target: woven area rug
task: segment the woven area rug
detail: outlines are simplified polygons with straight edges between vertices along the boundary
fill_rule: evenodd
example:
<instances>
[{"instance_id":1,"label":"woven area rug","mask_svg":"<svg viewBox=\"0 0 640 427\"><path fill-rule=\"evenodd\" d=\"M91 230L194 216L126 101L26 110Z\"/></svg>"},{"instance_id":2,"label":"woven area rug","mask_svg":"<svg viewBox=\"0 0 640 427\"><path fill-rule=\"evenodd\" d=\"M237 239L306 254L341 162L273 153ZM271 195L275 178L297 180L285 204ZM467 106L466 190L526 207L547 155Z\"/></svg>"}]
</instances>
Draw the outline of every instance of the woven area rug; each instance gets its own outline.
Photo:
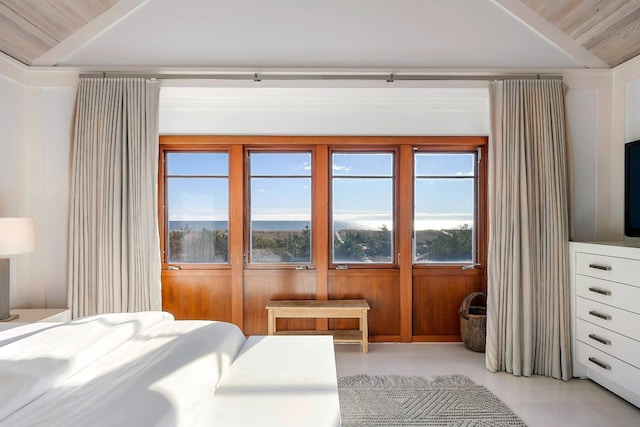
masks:
<instances>
[{"instance_id":1,"label":"woven area rug","mask_svg":"<svg viewBox=\"0 0 640 427\"><path fill-rule=\"evenodd\" d=\"M484 387L476 384L464 375L437 376L431 380L420 377L358 375L340 378L338 382L342 427L417 426L526 426L523 422L499 399Z\"/></svg>"}]
</instances>

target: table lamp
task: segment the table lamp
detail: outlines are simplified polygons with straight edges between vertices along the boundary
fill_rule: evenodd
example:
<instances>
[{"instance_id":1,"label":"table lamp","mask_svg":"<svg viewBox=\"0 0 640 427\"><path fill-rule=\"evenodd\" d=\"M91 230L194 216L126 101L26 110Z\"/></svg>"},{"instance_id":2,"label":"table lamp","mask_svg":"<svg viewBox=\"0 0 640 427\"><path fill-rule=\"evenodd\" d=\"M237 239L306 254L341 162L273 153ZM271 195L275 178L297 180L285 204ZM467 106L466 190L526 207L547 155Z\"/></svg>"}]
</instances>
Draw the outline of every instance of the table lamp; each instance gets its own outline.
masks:
<instances>
[{"instance_id":1,"label":"table lamp","mask_svg":"<svg viewBox=\"0 0 640 427\"><path fill-rule=\"evenodd\" d=\"M10 314L10 259L3 256L33 252L35 248L34 226L32 218L0 218L0 321L8 322L15 319L19 316Z\"/></svg>"}]
</instances>

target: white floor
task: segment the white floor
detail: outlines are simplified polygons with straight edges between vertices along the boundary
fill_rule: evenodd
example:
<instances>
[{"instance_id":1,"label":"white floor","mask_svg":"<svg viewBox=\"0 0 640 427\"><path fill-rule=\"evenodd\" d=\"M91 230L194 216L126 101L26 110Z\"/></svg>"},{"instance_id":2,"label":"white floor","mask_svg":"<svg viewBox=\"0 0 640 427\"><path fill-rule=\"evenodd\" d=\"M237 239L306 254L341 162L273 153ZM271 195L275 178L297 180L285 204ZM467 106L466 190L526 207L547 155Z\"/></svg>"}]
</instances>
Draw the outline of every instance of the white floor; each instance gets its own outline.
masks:
<instances>
[{"instance_id":1,"label":"white floor","mask_svg":"<svg viewBox=\"0 0 640 427\"><path fill-rule=\"evenodd\" d=\"M384 374L411 375L430 377L435 375L458 374L466 375L476 383L486 387L503 401L530 427L578 426L585 427L589 426L598 427L612 426L621 427L640 427L640 409L611 393L597 384L587 380L576 379L567 382L539 376L529 377L516 377L506 373L491 373L485 369L484 354L469 351L460 343L426 343L398 344L386 343L384 344L370 344L369 354L363 354L358 345L348 344L336 344L337 377L361 374L380 375Z\"/></svg>"}]
</instances>

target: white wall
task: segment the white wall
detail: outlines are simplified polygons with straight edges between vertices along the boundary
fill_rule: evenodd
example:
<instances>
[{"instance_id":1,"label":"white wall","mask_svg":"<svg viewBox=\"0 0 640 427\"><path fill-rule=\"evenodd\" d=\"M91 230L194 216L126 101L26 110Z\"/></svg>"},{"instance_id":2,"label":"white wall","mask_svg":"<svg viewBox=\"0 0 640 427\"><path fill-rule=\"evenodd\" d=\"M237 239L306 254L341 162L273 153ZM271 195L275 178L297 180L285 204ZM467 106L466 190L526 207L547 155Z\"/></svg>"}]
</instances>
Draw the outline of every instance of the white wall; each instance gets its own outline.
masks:
<instances>
[{"instance_id":1,"label":"white wall","mask_svg":"<svg viewBox=\"0 0 640 427\"><path fill-rule=\"evenodd\" d=\"M475 83L470 87L411 87L397 83L389 84L372 82L369 87L268 87L269 81L254 87L174 87L164 84L160 96L160 134L277 135L489 135L488 89L486 83Z\"/></svg>"},{"instance_id":2,"label":"white wall","mask_svg":"<svg viewBox=\"0 0 640 427\"><path fill-rule=\"evenodd\" d=\"M67 265L67 220L69 176L69 152L75 88L50 88L30 87L0 75L0 216L26 216L34 218L36 230L36 251L31 254L18 255L12 258L11 306L20 308L39 307L66 307Z\"/></svg>"},{"instance_id":3,"label":"white wall","mask_svg":"<svg viewBox=\"0 0 640 427\"><path fill-rule=\"evenodd\" d=\"M636 58L618 67L614 71L614 80L617 91L619 95L618 103L615 110L620 117L620 130L612 141L614 145L613 152L616 153L616 161L614 168L618 169L616 174L612 178L612 185L615 189L616 198L615 215L620 218L623 218L624 212L624 143L634 141L640 139L640 58ZM626 238L624 239L640 241L638 238Z\"/></svg>"},{"instance_id":4,"label":"white wall","mask_svg":"<svg viewBox=\"0 0 640 427\"><path fill-rule=\"evenodd\" d=\"M624 239L624 143L640 138L640 58L635 58L617 67L611 71L569 73L565 78L569 85L570 89L567 95L568 117L573 142L574 174L574 215L575 221L574 240L619 241Z\"/></svg>"},{"instance_id":5,"label":"white wall","mask_svg":"<svg viewBox=\"0 0 640 427\"><path fill-rule=\"evenodd\" d=\"M19 147L17 142L19 131L18 123L19 113L22 109L19 105L21 100L26 97L25 90L10 79L0 76L0 199L0 216L7 217L22 216L23 212L18 204L19 194L17 190ZM24 262L24 258L32 255L21 255L22 260L18 260L13 256L10 261L11 306L14 307L16 283L18 279L18 261Z\"/></svg>"},{"instance_id":6,"label":"white wall","mask_svg":"<svg viewBox=\"0 0 640 427\"><path fill-rule=\"evenodd\" d=\"M45 232L42 241L43 257L40 261L41 270L38 281L44 285L45 307L67 307L67 259L68 227L70 155L76 88L49 88L43 90L40 101L43 111L43 153L45 161L42 176L43 201L44 215L42 222Z\"/></svg>"},{"instance_id":7,"label":"white wall","mask_svg":"<svg viewBox=\"0 0 640 427\"><path fill-rule=\"evenodd\" d=\"M573 222L571 239L578 241L590 241L595 240L596 232L596 159L597 95L595 90L579 89L567 91L566 104L571 158L573 170L573 201L571 205Z\"/></svg>"},{"instance_id":8,"label":"white wall","mask_svg":"<svg viewBox=\"0 0 640 427\"><path fill-rule=\"evenodd\" d=\"M611 228L610 209L611 197L609 185L611 170L608 160L610 156L609 147L613 127L612 120L612 74L610 70L590 70L565 73L564 80L568 87L566 99L567 103L567 115L572 164L572 228L571 239L576 241L621 240Z\"/></svg>"},{"instance_id":9,"label":"white wall","mask_svg":"<svg viewBox=\"0 0 640 427\"><path fill-rule=\"evenodd\" d=\"M638 140L640 139L640 75L639 77L626 83L626 104L625 108L626 112L625 117L625 141L628 142Z\"/></svg>"},{"instance_id":10,"label":"white wall","mask_svg":"<svg viewBox=\"0 0 640 427\"><path fill-rule=\"evenodd\" d=\"M13 216L18 214L17 209L17 191L16 191L18 146L17 142L18 134L18 104L19 100L25 97L24 89L11 80L0 75L0 160L2 163L0 170L0 216Z\"/></svg>"},{"instance_id":11,"label":"white wall","mask_svg":"<svg viewBox=\"0 0 640 427\"><path fill-rule=\"evenodd\" d=\"M596 149L597 182L596 187L598 215L596 240L624 240L624 143L640 138L640 114L640 58L635 58L615 68L611 73L612 79L609 104L607 110L599 110L597 121L598 125L604 125L608 122L610 126L607 138L599 140Z\"/></svg>"}]
</instances>

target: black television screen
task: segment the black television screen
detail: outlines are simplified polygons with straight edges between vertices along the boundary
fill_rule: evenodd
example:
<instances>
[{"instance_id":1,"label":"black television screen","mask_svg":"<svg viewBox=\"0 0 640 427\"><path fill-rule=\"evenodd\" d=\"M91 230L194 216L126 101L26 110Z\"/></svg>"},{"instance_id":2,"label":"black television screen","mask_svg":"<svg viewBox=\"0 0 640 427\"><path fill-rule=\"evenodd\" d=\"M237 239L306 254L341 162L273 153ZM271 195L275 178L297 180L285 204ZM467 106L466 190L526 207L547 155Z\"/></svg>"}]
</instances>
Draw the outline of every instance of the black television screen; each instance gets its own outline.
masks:
<instances>
[{"instance_id":1,"label":"black television screen","mask_svg":"<svg viewBox=\"0 0 640 427\"><path fill-rule=\"evenodd\" d=\"M640 140L625 144L625 235L631 237L640 237Z\"/></svg>"}]
</instances>

